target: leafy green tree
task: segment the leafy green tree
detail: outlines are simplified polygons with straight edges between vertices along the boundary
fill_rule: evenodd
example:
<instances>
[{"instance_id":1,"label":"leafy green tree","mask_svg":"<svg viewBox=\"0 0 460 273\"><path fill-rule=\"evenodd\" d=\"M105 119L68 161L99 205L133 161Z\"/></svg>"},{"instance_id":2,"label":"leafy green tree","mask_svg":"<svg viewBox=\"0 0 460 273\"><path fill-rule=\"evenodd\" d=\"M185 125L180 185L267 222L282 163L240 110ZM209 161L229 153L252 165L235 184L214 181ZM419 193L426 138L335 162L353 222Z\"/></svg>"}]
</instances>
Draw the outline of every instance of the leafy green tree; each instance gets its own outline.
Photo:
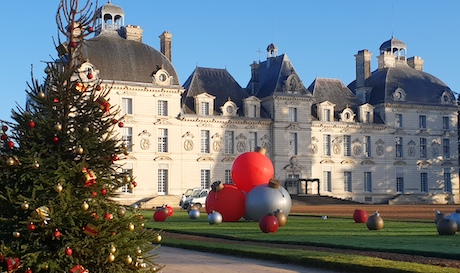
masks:
<instances>
[{"instance_id":1,"label":"leafy green tree","mask_svg":"<svg viewBox=\"0 0 460 273\"><path fill-rule=\"evenodd\" d=\"M120 109L109 103L107 96L111 88L99 79L97 73L86 60L82 60L80 50L87 36L94 32L95 13L92 9L93 5L89 0L79 8L79 0L62 0L59 5L56 18L59 32L58 58L47 64L45 81L41 85L32 75L32 81L29 85L27 105L12 110L12 122L2 121L0 156L0 261L4 272L87 272L91 273L124 272L157 272L161 267L153 262L155 257L148 256L150 251L157 247L161 237L159 231L144 228L144 220L135 206L123 207L114 200L120 187L134 187L135 183L129 173L124 173L118 160L127 154L128 147L116 134L116 117ZM61 37L65 37L65 41L61 42Z\"/></svg>"}]
</instances>

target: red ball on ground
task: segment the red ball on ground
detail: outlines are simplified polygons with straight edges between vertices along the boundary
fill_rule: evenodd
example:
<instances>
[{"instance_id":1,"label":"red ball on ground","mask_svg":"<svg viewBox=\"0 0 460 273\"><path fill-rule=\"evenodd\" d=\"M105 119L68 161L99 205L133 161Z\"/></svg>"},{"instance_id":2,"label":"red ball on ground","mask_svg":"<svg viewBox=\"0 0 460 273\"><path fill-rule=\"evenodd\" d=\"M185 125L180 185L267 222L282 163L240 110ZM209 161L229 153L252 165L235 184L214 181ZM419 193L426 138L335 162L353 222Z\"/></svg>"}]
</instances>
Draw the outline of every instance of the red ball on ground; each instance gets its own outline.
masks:
<instances>
[{"instance_id":1,"label":"red ball on ground","mask_svg":"<svg viewBox=\"0 0 460 273\"><path fill-rule=\"evenodd\" d=\"M279 227L279 223L277 217L271 214L270 214L262 217L259 221L259 226L262 232L267 233L273 233L277 231Z\"/></svg>"},{"instance_id":2,"label":"red ball on ground","mask_svg":"<svg viewBox=\"0 0 460 273\"><path fill-rule=\"evenodd\" d=\"M166 205L166 209L167 211L168 217L172 216L174 212L174 210L170 205Z\"/></svg>"},{"instance_id":3,"label":"red ball on ground","mask_svg":"<svg viewBox=\"0 0 460 273\"><path fill-rule=\"evenodd\" d=\"M255 186L263 184L268 183L270 179L274 176L274 168L272 163L270 159L265 155L259 152L246 152L237 157L234 162L231 169L231 173L232 179L238 188L239 188L247 193Z\"/></svg>"},{"instance_id":4,"label":"red ball on ground","mask_svg":"<svg viewBox=\"0 0 460 273\"><path fill-rule=\"evenodd\" d=\"M246 197L243 191L237 187L233 185L229 184L224 184L224 188L218 192L210 191L206 199L205 205L207 214L209 214L213 211L219 212L222 216L224 222L233 222L237 221L244 216L245 212L246 212L245 207Z\"/></svg>"},{"instance_id":5,"label":"red ball on ground","mask_svg":"<svg viewBox=\"0 0 460 273\"><path fill-rule=\"evenodd\" d=\"M368 215L366 211L361 209L355 209L353 216L355 223L366 223L366 222L368 219Z\"/></svg>"},{"instance_id":6,"label":"red ball on ground","mask_svg":"<svg viewBox=\"0 0 460 273\"><path fill-rule=\"evenodd\" d=\"M160 222L161 222L165 221L167 217L167 213L165 209L160 209L156 210L153 217L155 221Z\"/></svg>"}]
</instances>

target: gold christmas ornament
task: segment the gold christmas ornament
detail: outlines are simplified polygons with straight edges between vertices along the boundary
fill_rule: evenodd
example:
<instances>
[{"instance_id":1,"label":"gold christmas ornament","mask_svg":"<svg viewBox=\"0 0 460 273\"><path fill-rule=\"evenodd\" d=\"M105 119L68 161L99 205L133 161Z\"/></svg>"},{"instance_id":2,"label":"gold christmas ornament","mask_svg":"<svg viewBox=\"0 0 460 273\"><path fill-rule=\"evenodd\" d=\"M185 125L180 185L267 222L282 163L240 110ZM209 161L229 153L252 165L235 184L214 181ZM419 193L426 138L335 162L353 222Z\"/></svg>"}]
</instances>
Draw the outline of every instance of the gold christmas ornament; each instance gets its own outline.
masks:
<instances>
[{"instance_id":1,"label":"gold christmas ornament","mask_svg":"<svg viewBox=\"0 0 460 273\"><path fill-rule=\"evenodd\" d=\"M29 203L26 201L24 201L22 205L21 203L21 208L24 210L28 210L29 208Z\"/></svg>"},{"instance_id":2,"label":"gold christmas ornament","mask_svg":"<svg viewBox=\"0 0 460 273\"><path fill-rule=\"evenodd\" d=\"M9 166L13 166L15 163L14 159L11 157L6 160L6 164Z\"/></svg>"},{"instance_id":3,"label":"gold christmas ornament","mask_svg":"<svg viewBox=\"0 0 460 273\"><path fill-rule=\"evenodd\" d=\"M141 227L144 228L144 223L141 223Z\"/></svg>"},{"instance_id":4,"label":"gold christmas ornament","mask_svg":"<svg viewBox=\"0 0 460 273\"><path fill-rule=\"evenodd\" d=\"M124 178L124 180L126 183L130 183L132 180L132 178L128 175L127 174Z\"/></svg>"},{"instance_id":5,"label":"gold christmas ornament","mask_svg":"<svg viewBox=\"0 0 460 273\"><path fill-rule=\"evenodd\" d=\"M86 133L89 133L90 131L91 130L87 127L86 127L82 130Z\"/></svg>"},{"instance_id":6,"label":"gold christmas ornament","mask_svg":"<svg viewBox=\"0 0 460 273\"><path fill-rule=\"evenodd\" d=\"M39 169L40 166L38 162L36 161L35 161L32 166L33 166L34 169Z\"/></svg>"},{"instance_id":7,"label":"gold christmas ornament","mask_svg":"<svg viewBox=\"0 0 460 273\"><path fill-rule=\"evenodd\" d=\"M20 233L16 231L15 230L12 234L14 237L19 238L20 237Z\"/></svg>"},{"instance_id":8,"label":"gold christmas ornament","mask_svg":"<svg viewBox=\"0 0 460 273\"><path fill-rule=\"evenodd\" d=\"M113 245L111 245L109 250L111 253L115 253L116 251L116 247Z\"/></svg>"},{"instance_id":9,"label":"gold christmas ornament","mask_svg":"<svg viewBox=\"0 0 460 273\"><path fill-rule=\"evenodd\" d=\"M38 96L40 99L44 99L45 97L45 93L44 92L40 92L39 94L38 92Z\"/></svg>"},{"instance_id":10,"label":"gold christmas ornament","mask_svg":"<svg viewBox=\"0 0 460 273\"><path fill-rule=\"evenodd\" d=\"M138 247L136 251L138 255L141 255L142 253L142 251L140 247Z\"/></svg>"},{"instance_id":11,"label":"gold christmas ornament","mask_svg":"<svg viewBox=\"0 0 460 273\"><path fill-rule=\"evenodd\" d=\"M125 263L128 265L130 265L131 264L133 260L131 256L129 255L127 255L125 259Z\"/></svg>"},{"instance_id":12,"label":"gold christmas ornament","mask_svg":"<svg viewBox=\"0 0 460 273\"><path fill-rule=\"evenodd\" d=\"M118 215L118 217L122 218L124 217L126 213L126 209L122 206L121 205L118 209L117 213Z\"/></svg>"},{"instance_id":13,"label":"gold christmas ornament","mask_svg":"<svg viewBox=\"0 0 460 273\"><path fill-rule=\"evenodd\" d=\"M135 227L134 228L134 224L130 223L128 226L128 230L131 231L133 231Z\"/></svg>"},{"instance_id":14,"label":"gold christmas ornament","mask_svg":"<svg viewBox=\"0 0 460 273\"><path fill-rule=\"evenodd\" d=\"M135 188L133 183L129 183L129 185L128 186L130 190L133 190Z\"/></svg>"},{"instance_id":15,"label":"gold christmas ornament","mask_svg":"<svg viewBox=\"0 0 460 273\"><path fill-rule=\"evenodd\" d=\"M159 234L157 234L156 238L155 236L155 241L158 243L160 243L162 239L162 236Z\"/></svg>"},{"instance_id":16,"label":"gold christmas ornament","mask_svg":"<svg viewBox=\"0 0 460 273\"><path fill-rule=\"evenodd\" d=\"M62 129L62 125L60 123L56 123L56 126L55 124L54 128L56 131L61 131Z\"/></svg>"},{"instance_id":17,"label":"gold christmas ornament","mask_svg":"<svg viewBox=\"0 0 460 273\"><path fill-rule=\"evenodd\" d=\"M113 262L115 259L115 255L113 253L109 253L108 260L109 262Z\"/></svg>"},{"instance_id":18,"label":"gold christmas ornament","mask_svg":"<svg viewBox=\"0 0 460 273\"><path fill-rule=\"evenodd\" d=\"M84 149L80 146L76 148L76 152L78 155L82 155L84 153Z\"/></svg>"},{"instance_id":19,"label":"gold christmas ornament","mask_svg":"<svg viewBox=\"0 0 460 273\"><path fill-rule=\"evenodd\" d=\"M63 188L61 184L59 182L55 187L56 192L60 193L61 192L63 191Z\"/></svg>"},{"instance_id":20,"label":"gold christmas ornament","mask_svg":"<svg viewBox=\"0 0 460 273\"><path fill-rule=\"evenodd\" d=\"M85 200L84 203L82 205L82 209L84 210L88 210L89 208L89 206L87 202Z\"/></svg>"},{"instance_id":21,"label":"gold christmas ornament","mask_svg":"<svg viewBox=\"0 0 460 273\"><path fill-rule=\"evenodd\" d=\"M128 154L129 156L129 152L126 150L122 153L127 156Z\"/></svg>"}]
</instances>

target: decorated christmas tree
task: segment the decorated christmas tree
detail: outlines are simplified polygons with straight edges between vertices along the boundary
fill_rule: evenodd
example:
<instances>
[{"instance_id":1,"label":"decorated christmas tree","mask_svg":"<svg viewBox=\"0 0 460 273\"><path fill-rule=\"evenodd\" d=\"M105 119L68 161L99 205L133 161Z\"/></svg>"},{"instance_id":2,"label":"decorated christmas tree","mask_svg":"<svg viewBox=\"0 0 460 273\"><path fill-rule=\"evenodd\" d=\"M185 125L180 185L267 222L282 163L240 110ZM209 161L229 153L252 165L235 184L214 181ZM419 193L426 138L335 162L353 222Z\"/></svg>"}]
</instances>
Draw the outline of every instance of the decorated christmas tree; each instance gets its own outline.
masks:
<instances>
[{"instance_id":1,"label":"decorated christmas tree","mask_svg":"<svg viewBox=\"0 0 460 273\"><path fill-rule=\"evenodd\" d=\"M122 171L122 160L127 154L128 148L116 132L119 116L119 108L110 104L107 96L110 91L110 83L104 83L90 64L90 60L83 60L80 50L86 39L93 31L96 15L90 0L79 6L79 0L62 0L59 5L56 18L59 32L57 46L58 56L47 64L45 81L41 85L33 76L27 92L28 100L26 106L12 110L11 121L2 121L0 151L0 264L4 272L85 272L92 273L155 272L162 267L153 262L155 257L149 255L161 239L159 231L144 228L144 219L135 206L122 206L114 200L121 187L135 188L134 177Z\"/></svg>"}]
</instances>

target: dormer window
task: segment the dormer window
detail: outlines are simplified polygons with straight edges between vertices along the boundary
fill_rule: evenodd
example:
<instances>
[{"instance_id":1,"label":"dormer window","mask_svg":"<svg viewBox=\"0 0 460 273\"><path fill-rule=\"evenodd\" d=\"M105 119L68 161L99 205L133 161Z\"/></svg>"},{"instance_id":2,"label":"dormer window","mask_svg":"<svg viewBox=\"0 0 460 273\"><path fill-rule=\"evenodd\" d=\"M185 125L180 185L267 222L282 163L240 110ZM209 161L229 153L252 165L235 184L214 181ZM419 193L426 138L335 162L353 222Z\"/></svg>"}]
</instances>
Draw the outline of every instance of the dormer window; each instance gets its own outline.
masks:
<instances>
[{"instance_id":1,"label":"dormer window","mask_svg":"<svg viewBox=\"0 0 460 273\"><path fill-rule=\"evenodd\" d=\"M447 91L443 92L443 93L441 97L441 104L452 104L453 98L451 93Z\"/></svg>"},{"instance_id":2,"label":"dormer window","mask_svg":"<svg viewBox=\"0 0 460 273\"><path fill-rule=\"evenodd\" d=\"M236 116L238 107L237 106L234 102L229 100L221 107L221 111L223 116Z\"/></svg>"},{"instance_id":3,"label":"dormer window","mask_svg":"<svg viewBox=\"0 0 460 273\"><path fill-rule=\"evenodd\" d=\"M152 79L154 84L163 85L170 85L171 81L171 78L168 72L164 69L159 69L158 71L152 74Z\"/></svg>"},{"instance_id":4,"label":"dormer window","mask_svg":"<svg viewBox=\"0 0 460 273\"><path fill-rule=\"evenodd\" d=\"M195 108L196 114L204 116L208 116L213 114L214 105L214 101L215 97L207 93L202 93L194 97L195 103Z\"/></svg>"},{"instance_id":5,"label":"dormer window","mask_svg":"<svg viewBox=\"0 0 460 273\"><path fill-rule=\"evenodd\" d=\"M401 88L397 88L393 93L393 100L396 101L405 101L406 99L406 92Z\"/></svg>"},{"instance_id":6,"label":"dormer window","mask_svg":"<svg viewBox=\"0 0 460 273\"><path fill-rule=\"evenodd\" d=\"M354 121L354 117L355 115L352 109L348 108L347 108L343 110L341 114L341 121L348 122L352 122Z\"/></svg>"},{"instance_id":7,"label":"dormer window","mask_svg":"<svg viewBox=\"0 0 460 273\"><path fill-rule=\"evenodd\" d=\"M252 96L243 100L243 105L244 115L245 117L254 118L259 118L260 116L260 99L254 96Z\"/></svg>"},{"instance_id":8,"label":"dormer window","mask_svg":"<svg viewBox=\"0 0 460 273\"><path fill-rule=\"evenodd\" d=\"M322 121L328 122L334 120L334 116L333 116L335 104L332 103L328 101L324 101L324 102L318 104L318 118Z\"/></svg>"},{"instance_id":9,"label":"dormer window","mask_svg":"<svg viewBox=\"0 0 460 273\"><path fill-rule=\"evenodd\" d=\"M374 107L371 105L367 103L366 104L359 106L359 112L360 122L365 123L373 123L374 121Z\"/></svg>"}]
</instances>

